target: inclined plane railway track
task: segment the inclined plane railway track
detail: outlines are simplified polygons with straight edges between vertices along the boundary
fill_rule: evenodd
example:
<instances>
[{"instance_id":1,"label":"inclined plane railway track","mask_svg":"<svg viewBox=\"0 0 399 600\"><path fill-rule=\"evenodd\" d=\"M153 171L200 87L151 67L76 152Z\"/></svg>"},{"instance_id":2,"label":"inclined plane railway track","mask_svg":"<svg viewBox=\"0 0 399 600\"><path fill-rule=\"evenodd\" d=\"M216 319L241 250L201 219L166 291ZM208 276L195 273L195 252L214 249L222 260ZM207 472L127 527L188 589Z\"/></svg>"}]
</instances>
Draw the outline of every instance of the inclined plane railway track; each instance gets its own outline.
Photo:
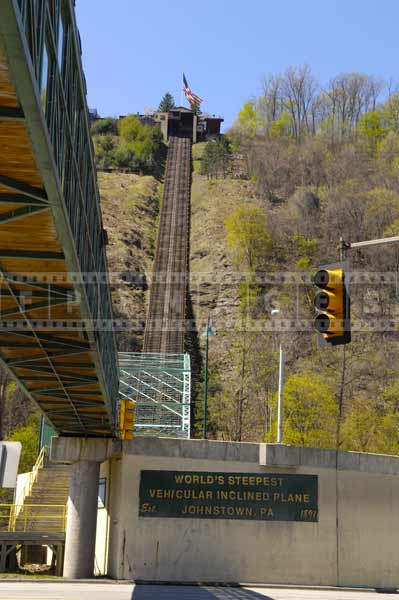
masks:
<instances>
[{"instance_id":1,"label":"inclined plane railway track","mask_svg":"<svg viewBox=\"0 0 399 600\"><path fill-rule=\"evenodd\" d=\"M169 140L169 148L165 175L164 188L150 296L144 340L143 352L180 353L184 352L186 295L188 264L190 196L191 178L191 139L172 137Z\"/></svg>"}]
</instances>

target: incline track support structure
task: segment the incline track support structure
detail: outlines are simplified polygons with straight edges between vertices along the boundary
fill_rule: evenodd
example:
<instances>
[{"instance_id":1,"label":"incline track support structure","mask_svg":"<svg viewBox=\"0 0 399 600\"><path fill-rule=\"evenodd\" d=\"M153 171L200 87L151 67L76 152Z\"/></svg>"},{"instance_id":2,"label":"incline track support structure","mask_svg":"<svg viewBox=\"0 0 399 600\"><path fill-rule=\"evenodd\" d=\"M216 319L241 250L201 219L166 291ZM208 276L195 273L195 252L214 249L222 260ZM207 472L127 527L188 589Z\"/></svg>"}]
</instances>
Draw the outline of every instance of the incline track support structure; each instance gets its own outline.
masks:
<instances>
[{"instance_id":1,"label":"incline track support structure","mask_svg":"<svg viewBox=\"0 0 399 600\"><path fill-rule=\"evenodd\" d=\"M102 222L86 100L86 87L81 60L81 47L72 0L1 0L0 5L0 359L23 389L39 406L51 424L61 435L91 437L110 437L115 432L118 386L116 347L112 326L112 314L105 249L105 238Z\"/></svg>"},{"instance_id":2,"label":"incline track support structure","mask_svg":"<svg viewBox=\"0 0 399 600\"><path fill-rule=\"evenodd\" d=\"M135 435L157 437L179 437L186 438L190 437L190 405L191 379L190 358L188 354L143 353L119 353L120 379L120 394L122 399L131 400L135 403Z\"/></svg>"}]
</instances>

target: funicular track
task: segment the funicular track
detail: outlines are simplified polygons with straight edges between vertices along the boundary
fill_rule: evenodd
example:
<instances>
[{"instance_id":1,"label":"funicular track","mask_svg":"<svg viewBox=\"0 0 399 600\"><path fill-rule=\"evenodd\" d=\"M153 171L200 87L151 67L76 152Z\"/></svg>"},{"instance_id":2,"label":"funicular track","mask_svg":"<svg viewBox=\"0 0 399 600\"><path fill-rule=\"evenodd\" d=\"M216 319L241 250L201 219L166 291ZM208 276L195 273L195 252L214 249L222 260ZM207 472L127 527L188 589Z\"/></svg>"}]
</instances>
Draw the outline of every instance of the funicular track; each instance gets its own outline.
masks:
<instances>
[{"instance_id":1,"label":"funicular track","mask_svg":"<svg viewBox=\"0 0 399 600\"><path fill-rule=\"evenodd\" d=\"M186 295L188 264L190 195L191 181L191 138L170 137L169 146L156 251L143 349L144 352L184 353Z\"/></svg>"}]
</instances>

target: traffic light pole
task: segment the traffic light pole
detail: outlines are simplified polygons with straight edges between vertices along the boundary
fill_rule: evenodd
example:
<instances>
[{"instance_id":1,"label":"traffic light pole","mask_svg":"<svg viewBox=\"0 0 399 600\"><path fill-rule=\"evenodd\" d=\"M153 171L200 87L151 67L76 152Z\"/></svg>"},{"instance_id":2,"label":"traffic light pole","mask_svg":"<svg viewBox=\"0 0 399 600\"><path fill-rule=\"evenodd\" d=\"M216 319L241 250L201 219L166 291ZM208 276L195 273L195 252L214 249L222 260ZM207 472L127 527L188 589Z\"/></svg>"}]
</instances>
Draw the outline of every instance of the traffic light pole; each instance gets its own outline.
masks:
<instances>
[{"instance_id":1,"label":"traffic light pole","mask_svg":"<svg viewBox=\"0 0 399 600\"><path fill-rule=\"evenodd\" d=\"M209 335L208 331L209 327L209 317L208 320L208 324L206 333L205 350L205 363L204 386L203 415L203 439L207 439L207 408L208 386L208 363L209 341Z\"/></svg>"},{"instance_id":2,"label":"traffic light pole","mask_svg":"<svg viewBox=\"0 0 399 600\"><path fill-rule=\"evenodd\" d=\"M381 245L386 245L394 243L399 243L399 236L395 236L393 237L376 239L367 241L355 242L351 243L345 241L341 236L340 241L339 249L340 255L340 260L342 261L346 260L348 250L355 248L369 247Z\"/></svg>"}]
</instances>

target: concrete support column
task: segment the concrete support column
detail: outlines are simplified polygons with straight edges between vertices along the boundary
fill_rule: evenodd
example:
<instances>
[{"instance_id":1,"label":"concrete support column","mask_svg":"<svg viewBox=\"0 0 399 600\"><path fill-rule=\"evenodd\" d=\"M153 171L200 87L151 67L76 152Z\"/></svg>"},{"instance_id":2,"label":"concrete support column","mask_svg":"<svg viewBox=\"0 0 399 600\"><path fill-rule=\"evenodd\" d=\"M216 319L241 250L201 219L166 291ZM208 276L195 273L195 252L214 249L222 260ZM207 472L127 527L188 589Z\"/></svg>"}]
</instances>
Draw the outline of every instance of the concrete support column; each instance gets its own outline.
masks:
<instances>
[{"instance_id":1,"label":"concrete support column","mask_svg":"<svg viewBox=\"0 0 399 600\"><path fill-rule=\"evenodd\" d=\"M122 449L121 442L110 439L96 438L53 437L51 441L50 457L52 462L72 463L70 481L70 488L67 512L67 522L64 567L64 576L70 578L93 578L98 501L98 485L100 465Z\"/></svg>"},{"instance_id":2,"label":"concrete support column","mask_svg":"<svg viewBox=\"0 0 399 600\"><path fill-rule=\"evenodd\" d=\"M72 469L70 481L70 490L67 508L67 522L64 567L64 577L75 579L80 578L93 578L94 566L98 497L98 487L100 463L96 461L80 460L72 464Z\"/></svg>"}]
</instances>

